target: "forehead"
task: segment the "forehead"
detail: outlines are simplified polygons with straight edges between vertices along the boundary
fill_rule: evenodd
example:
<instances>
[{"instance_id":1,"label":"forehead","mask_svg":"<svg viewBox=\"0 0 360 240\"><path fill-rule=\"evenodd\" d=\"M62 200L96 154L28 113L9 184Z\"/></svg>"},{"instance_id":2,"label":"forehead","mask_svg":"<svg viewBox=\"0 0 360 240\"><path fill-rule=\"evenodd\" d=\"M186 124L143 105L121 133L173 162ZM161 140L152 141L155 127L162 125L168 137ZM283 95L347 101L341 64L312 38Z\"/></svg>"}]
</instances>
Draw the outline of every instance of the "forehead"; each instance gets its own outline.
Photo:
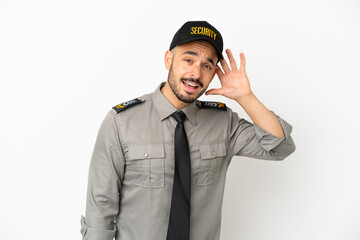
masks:
<instances>
[{"instance_id":1,"label":"forehead","mask_svg":"<svg viewBox=\"0 0 360 240\"><path fill-rule=\"evenodd\" d=\"M196 53L200 56L202 56L212 58L215 60L217 59L217 54L215 48L209 43L205 41L194 41L192 42L186 43L179 46L177 46L176 52L179 52L180 54L184 52L191 51Z\"/></svg>"}]
</instances>

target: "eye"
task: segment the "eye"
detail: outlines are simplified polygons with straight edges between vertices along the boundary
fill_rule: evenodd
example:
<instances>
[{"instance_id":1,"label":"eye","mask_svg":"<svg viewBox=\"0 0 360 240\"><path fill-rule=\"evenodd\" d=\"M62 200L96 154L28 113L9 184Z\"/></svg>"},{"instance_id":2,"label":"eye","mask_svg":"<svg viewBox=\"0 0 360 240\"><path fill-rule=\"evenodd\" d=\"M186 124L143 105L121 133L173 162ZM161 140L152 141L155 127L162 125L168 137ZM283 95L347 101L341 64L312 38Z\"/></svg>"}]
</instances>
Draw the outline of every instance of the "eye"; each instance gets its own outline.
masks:
<instances>
[{"instance_id":1,"label":"eye","mask_svg":"<svg viewBox=\"0 0 360 240\"><path fill-rule=\"evenodd\" d=\"M193 62L189 59L185 59L183 60L189 63Z\"/></svg>"},{"instance_id":2,"label":"eye","mask_svg":"<svg viewBox=\"0 0 360 240\"><path fill-rule=\"evenodd\" d=\"M210 70L212 70L212 68L209 64L205 64L204 67Z\"/></svg>"}]
</instances>

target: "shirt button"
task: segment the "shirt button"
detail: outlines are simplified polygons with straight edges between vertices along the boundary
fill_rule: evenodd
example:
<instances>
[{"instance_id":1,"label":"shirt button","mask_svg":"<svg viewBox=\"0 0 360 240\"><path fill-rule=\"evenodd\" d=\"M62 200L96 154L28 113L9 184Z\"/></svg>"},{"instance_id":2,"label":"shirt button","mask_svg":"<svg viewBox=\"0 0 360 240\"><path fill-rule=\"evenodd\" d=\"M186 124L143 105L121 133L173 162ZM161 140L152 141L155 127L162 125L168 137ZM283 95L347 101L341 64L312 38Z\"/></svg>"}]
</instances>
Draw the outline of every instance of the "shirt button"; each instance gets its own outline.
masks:
<instances>
[{"instance_id":1,"label":"shirt button","mask_svg":"<svg viewBox=\"0 0 360 240\"><path fill-rule=\"evenodd\" d=\"M148 152L147 154L146 152L144 155L145 158L149 156Z\"/></svg>"},{"instance_id":2,"label":"shirt button","mask_svg":"<svg viewBox=\"0 0 360 240\"><path fill-rule=\"evenodd\" d=\"M214 150L213 155L216 156L217 156L217 154Z\"/></svg>"}]
</instances>

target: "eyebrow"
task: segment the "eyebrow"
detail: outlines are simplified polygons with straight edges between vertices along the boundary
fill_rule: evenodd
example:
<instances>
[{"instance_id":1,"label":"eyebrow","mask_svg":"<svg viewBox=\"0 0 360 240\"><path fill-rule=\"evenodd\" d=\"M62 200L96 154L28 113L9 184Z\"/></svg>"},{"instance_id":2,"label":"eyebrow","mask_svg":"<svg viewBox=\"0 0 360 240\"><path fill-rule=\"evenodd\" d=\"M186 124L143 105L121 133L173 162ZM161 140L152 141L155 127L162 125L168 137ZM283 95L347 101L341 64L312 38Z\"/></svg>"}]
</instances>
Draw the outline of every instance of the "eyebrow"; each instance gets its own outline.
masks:
<instances>
[{"instance_id":1,"label":"eyebrow","mask_svg":"<svg viewBox=\"0 0 360 240\"><path fill-rule=\"evenodd\" d=\"M195 52L191 51L187 51L182 54L183 55L184 55L188 54L193 56L197 56L199 55ZM210 58L206 57L206 60L212 64L214 66L215 66L214 61Z\"/></svg>"}]
</instances>

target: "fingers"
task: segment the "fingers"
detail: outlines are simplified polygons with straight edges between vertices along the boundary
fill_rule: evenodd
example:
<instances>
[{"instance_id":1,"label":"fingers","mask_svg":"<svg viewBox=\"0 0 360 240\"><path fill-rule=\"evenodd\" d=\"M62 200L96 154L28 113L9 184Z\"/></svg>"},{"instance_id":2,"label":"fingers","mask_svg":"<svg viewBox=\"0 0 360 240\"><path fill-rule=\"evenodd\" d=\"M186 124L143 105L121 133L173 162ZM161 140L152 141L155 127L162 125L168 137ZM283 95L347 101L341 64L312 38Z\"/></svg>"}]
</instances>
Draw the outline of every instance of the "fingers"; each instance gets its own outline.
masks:
<instances>
[{"instance_id":1,"label":"fingers","mask_svg":"<svg viewBox=\"0 0 360 240\"><path fill-rule=\"evenodd\" d=\"M238 69L242 72L245 72L245 68L246 62L245 57L243 52L241 52L240 55L241 64L240 65L240 69Z\"/></svg>"},{"instance_id":2,"label":"fingers","mask_svg":"<svg viewBox=\"0 0 360 240\"><path fill-rule=\"evenodd\" d=\"M221 72L223 76L225 74L228 72L232 71L236 71L238 70L237 67L236 62L234 58L230 49L226 49L226 53L228 57L230 63L230 67L225 59L220 59L220 63L222 68L224 71L224 73L220 70L220 72L217 72L219 76ZM239 71L244 72L245 72L245 68L246 64L245 56L243 52L241 52L240 55L240 67ZM231 66L231 70L230 68Z\"/></svg>"},{"instance_id":3,"label":"fingers","mask_svg":"<svg viewBox=\"0 0 360 240\"><path fill-rule=\"evenodd\" d=\"M221 79L224 74L220 68L219 67L216 69L216 73L220 79Z\"/></svg>"},{"instance_id":4,"label":"fingers","mask_svg":"<svg viewBox=\"0 0 360 240\"><path fill-rule=\"evenodd\" d=\"M236 71L237 69L236 63L231 51L229 50L231 49L227 49L226 51L228 58L230 62L231 69L232 71Z\"/></svg>"},{"instance_id":5,"label":"fingers","mask_svg":"<svg viewBox=\"0 0 360 240\"><path fill-rule=\"evenodd\" d=\"M230 69L225 59L220 59L220 62L221 66L223 69L225 73L230 72Z\"/></svg>"}]
</instances>

